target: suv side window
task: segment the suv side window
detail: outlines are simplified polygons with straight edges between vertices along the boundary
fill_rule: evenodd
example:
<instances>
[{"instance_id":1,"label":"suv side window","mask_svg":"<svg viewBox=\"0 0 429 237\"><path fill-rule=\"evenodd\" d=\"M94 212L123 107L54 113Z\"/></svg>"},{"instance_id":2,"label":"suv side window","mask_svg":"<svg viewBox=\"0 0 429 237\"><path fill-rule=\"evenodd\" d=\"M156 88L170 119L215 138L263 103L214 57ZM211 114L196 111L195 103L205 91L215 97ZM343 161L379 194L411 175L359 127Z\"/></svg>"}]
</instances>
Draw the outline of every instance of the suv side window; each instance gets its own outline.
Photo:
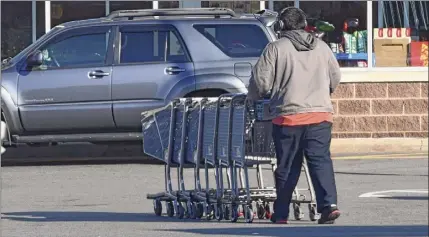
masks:
<instances>
[{"instance_id":1,"label":"suv side window","mask_svg":"<svg viewBox=\"0 0 429 237\"><path fill-rule=\"evenodd\" d=\"M148 30L141 27L139 30L138 28L132 29L121 29L120 36L119 64L148 63L181 62L189 62L188 58L182 43L174 31L166 29L164 30Z\"/></svg>"},{"instance_id":2,"label":"suv side window","mask_svg":"<svg viewBox=\"0 0 429 237\"><path fill-rule=\"evenodd\" d=\"M43 55L43 63L40 67L40 69L51 69L64 68L88 66L100 66L105 64L109 42L109 32L97 32L91 33L88 31L69 35L53 41L43 46L40 49Z\"/></svg>"},{"instance_id":3,"label":"suv side window","mask_svg":"<svg viewBox=\"0 0 429 237\"><path fill-rule=\"evenodd\" d=\"M268 43L270 43L265 33L259 26L251 24L230 24L208 25L198 25L198 24L193 27L214 44L227 55L230 57L259 57Z\"/></svg>"}]
</instances>

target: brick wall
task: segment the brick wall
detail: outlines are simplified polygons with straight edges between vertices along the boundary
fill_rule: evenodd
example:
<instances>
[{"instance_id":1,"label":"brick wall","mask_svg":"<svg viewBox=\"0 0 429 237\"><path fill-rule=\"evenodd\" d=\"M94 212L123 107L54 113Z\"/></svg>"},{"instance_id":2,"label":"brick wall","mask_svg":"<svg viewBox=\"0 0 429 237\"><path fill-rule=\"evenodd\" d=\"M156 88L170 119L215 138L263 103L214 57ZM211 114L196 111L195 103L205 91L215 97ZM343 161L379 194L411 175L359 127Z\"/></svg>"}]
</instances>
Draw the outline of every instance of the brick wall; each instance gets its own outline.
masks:
<instances>
[{"instance_id":1,"label":"brick wall","mask_svg":"<svg viewBox=\"0 0 429 237\"><path fill-rule=\"evenodd\" d=\"M374 138L397 137L428 137L428 82L415 82L399 83L393 82L385 83L341 83L332 96L332 100L335 111L334 119L333 138Z\"/></svg>"}]
</instances>

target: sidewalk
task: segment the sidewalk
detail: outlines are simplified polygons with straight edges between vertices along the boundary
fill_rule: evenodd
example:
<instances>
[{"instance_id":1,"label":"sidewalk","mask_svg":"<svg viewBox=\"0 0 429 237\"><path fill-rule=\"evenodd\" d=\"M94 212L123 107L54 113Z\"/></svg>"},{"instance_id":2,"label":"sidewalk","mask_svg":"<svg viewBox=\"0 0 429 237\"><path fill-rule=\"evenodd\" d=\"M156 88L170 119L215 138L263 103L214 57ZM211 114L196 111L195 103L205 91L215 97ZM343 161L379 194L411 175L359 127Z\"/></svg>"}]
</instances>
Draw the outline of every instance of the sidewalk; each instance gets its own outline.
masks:
<instances>
[{"instance_id":1,"label":"sidewalk","mask_svg":"<svg viewBox=\"0 0 429 237\"><path fill-rule=\"evenodd\" d=\"M367 153L369 154L374 153L428 153L428 138L363 138L347 138L343 139L332 139L331 148L331 152L334 154L345 154L343 155L351 154L360 153L358 154Z\"/></svg>"}]
</instances>

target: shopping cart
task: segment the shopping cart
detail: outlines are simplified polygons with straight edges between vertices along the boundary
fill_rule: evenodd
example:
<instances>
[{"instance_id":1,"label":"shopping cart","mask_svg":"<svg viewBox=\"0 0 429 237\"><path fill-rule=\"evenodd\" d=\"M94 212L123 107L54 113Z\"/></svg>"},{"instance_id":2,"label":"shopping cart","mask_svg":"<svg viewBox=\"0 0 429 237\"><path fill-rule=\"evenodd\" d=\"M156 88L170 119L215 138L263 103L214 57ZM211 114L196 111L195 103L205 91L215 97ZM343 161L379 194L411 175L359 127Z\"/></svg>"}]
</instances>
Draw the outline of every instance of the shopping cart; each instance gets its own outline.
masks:
<instances>
[{"instance_id":1,"label":"shopping cart","mask_svg":"<svg viewBox=\"0 0 429 237\"><path fill-rule=\"evenodd\" d=\"M216 203L215 195L216 189L210 189L209 180L209 170L215 167L207 156L207 152L203 153L203 124L206 122L206 126L210 126L210 121L204 121L203 120L204 111L210 111L210 103L214 101L217 105L217 98L212 99L208 98L188 98L175 100L166 106L158 109L142 113L143 143L144 152L154 158L162 161L165 166L165 191L160 193L152 194L148 194L146 198L154 200L154 211L156 215L162 215L162 201L166 201L166 207L167 215L171 217L175 214L180 218L200 218L205 214L208 220L212 218L214 209L213 203ZM187 189L185 186L184 168L194 168L194 189ZM173 188L171 174L172 168L177 168L177 174L178 182L176 190ZM205 168L205 174L206 186L204 190L201 185L200 169ZM215 118L213 115L206 118ZM212 129L216 129L215 123ZM207 133L212 132L208 128Z\"/></svg>"},{"instance_id":2,"label":"shopping cart","mask_svg":"<svg viewBox=\"0 0 429 237\"><path fill-rule=\"evenodd\" d=\"M175 206L178 206L178 197L177 192L173 190L171 179L171 173L170 173L172 166L171 162L173 137L175 112L175 106L181 101L175 100L164 107L142 113L142 120L143 146L144 152L148 155L163 162L165 171L164 174L165 184L165 191L159 193L147 195L147 199L153 199L154 211L156 215L162 215L162 206L161 201L166 201L166 209L168 216L173 217Z\"/></svg>"},{"instance_id":3,"label":"shopping cart","mask_svg":"<svg viewBox=\"0 0 429 237\"><path fill-rule=\"evenodd\" d=\"M203 203L205 198L202 194L201 187L195 182L194 189L186 190L183 172L185 167L190 165L194 167L194 179L197 183L199 179L198 171L199 163L198 159L194 159L194 154L198 152L198 147L188 140L198 142L199 131L198 118L198 114L199 107L196 100L186 99L179 99L173 101L165 107L142 114L143 136L143 147L145 153L165 163L165 191L160 193L147 195L147 199L154 199L154 211L156 215L162 215L162 207L161 200L166 202L167 215L171 217L175 215L180 218L199 218L203 215L204 209ZM171 174L171 168L177 168L177 172L178 180L177 189L173 189ZM198 127L192 126L188 124L196 124Z\"/></svg>"},{"instance_id":4,"label":"shopping cart","mask_svg":"<svg viewBox=\"0 0 429 237\"><path fill-rule=\"evenodd\" d=\"M255 188L250 188L252 199L256 204L257 215L259 219L270 218L271 214L271 205L276 199L275 187L265 186L263 177L262 166L269 164L273 175L277 165L275 149L271 134L272 134L272 125L269 113L269 100L266 99L257 101L253 104L253 108L249 109L251 118L253 118L250 135L250 141L246 147L247 160L249 165L256 166L257 182L258 186ZM309 173L306 159L303 159L302 171L305 175L308 187L307 189L303 189L295 188L292 199L293 212L295 220L300 220L304 218L304 213L300 204L308 204L309 218L312 222L319 218L317 211L315 194L311 178ZM306 191L310 194L307 196L301 193L302 191Z\"/></svg>"},{"instance_id":5,"label":"shopping cart","mask_svg":"<svg viewBox=\"0 0 429 237\"><path fill-rule=\"evenodd\" d=\"M165 163L165 191L160 193L147 195L147 199L153 199L154 205L154 211L157 216L162 214L162 201L166 202L167 215L171 217L175 214L180 218L202 218L205 212L206 219L212 219L213 215L219 221L223 219L234 222L238 220L240 213L244 214L245 221L249 223L253 221L254 215L252 203L256 203L258 218L270 218L270 205L276 198L274 187L265 186L262 173L262 165L269 164L273 173L276 167L274 147L272 142L270 129L271 122L264 117L262 112L266 107L266 101L259 101L250 107L245 94L228 94L215 98L190 98L174 100L165 107L148 112L142 113L143 137L143 147L145 153ZM313 187L309 178L307 167L305 162L303 168L307 178L311 198L309 200L296 189L294 193L293 205L296 219L302 219L301 203L308 203L310 208L310 219L315 220L316 210ZM194 187L190 189L185 186L184 168L193 168ZM257 187L250 187L248 167L256 167L256 173ZM178 181L177 188L173 189L171 174L172 168L177 168ZM201 186L200 171L203 167L205 178L205 188ZM210 171L214 171L215 187L210 182ZM226 180L227 186L223 186Z\"/></svg>"},{"instance_id":6,"label":"shopping cart","mask_svg":"<svg viewBox=\"0 0 429 237\"><path fill-rule=\"evenodd\" d=\"M224 157L228 157L228 170L230 175L228 180L229 186L229 190L227 190L228 204L227 206L228 210L225 214L230 216L231 221L233 222L237 221L239 214L239 207L241 204L245 220L248 223L252 222L254 217L251 195L249 187L249 179L248 168L245 157L246 132L247 118L247 94L231 94L219 97L219 120L224 121L224 123L219 125L218 129L219 147L227 151L226 156L220 156L220 158ZM241 187L238 186L240 181ZM223 150L219 150L219 152L223 152Z\"/></svg>"},{"instance_id":7,"label":"shopping cart","mask_svg":"<svg viewBox=\"0 0 429 237\"><path fill-rule=\"evenodd\" d=\"M202 156L206 166L206 175L209 168L214 168L215 172L216 192L214 197L216 201L210 205L214 213L215 218L219 221L223 219L235 222L239 219L239 206L241 205L244 211L244 215L246 222L253 222L253 215L250 196L249 192L246 192L247 196L242 194L242 190L238 188L237 177L240 173L236 170L244 170L245 176L240 175L241 183L247 178L247 167L245 167L244 147L242 144L244 140L244 122L246 117L245 108L246 94L226 94L216 98L211 98L211 100L205 100L203 108L203 151ZM226 176L227 187L224 186ZM208 189L209 185L207 182L206 186ZM208 179L206 176L206 183Z\"/></svg>"}]
</instances>

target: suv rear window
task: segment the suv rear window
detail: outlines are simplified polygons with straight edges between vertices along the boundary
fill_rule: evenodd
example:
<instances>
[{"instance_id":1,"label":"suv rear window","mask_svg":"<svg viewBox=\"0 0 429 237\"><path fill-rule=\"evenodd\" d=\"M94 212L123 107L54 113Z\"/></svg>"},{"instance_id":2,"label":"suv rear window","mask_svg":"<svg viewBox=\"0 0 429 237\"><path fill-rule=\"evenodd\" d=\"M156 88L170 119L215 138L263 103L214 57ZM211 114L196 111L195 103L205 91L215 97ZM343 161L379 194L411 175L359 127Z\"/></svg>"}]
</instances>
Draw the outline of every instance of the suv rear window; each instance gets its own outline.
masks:
<instances>
[{"instance_id":1,"label":"suv rear window","mask_svg":"<svg viewBox=\"0 0 429 237\"><path fill-rule=\"evenodd\" d=\"M197 30L227 55L230 57L259 57L266 46L269 42L267 36L260 27L256 25L236 24L223 24L221 25L194 25L194 28Z\"/></svg>"}]
</instances>

